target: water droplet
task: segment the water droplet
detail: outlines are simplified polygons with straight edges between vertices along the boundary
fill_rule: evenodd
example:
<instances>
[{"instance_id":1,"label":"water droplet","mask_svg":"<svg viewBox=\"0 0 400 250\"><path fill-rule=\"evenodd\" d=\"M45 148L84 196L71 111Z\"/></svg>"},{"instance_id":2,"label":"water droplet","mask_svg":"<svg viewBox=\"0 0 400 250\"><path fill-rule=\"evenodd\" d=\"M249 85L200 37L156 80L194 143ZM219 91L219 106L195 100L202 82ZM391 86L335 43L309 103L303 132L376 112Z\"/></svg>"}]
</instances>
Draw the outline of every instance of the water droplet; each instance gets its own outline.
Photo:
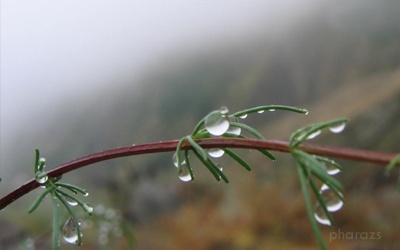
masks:
<instances>
[{"instance_id":1,"label":"water droplet","mask_svg":"<svg viewBox=\"0 0 400 250\"><path fill-rule=\"evenodd\" d=\"M260 110L256 112L259 114L261 114L265 112L265 110Z\"/></svg>"},{"instance_id":2,"label":"water droplet","mask_svg":"<svg viewBox=\"0 0 400 250\"><path fill-rule=\"evenodd\" d=\"M46 162L46 158L42 157L40 157L39 162L39 166L41 164L45 164Z\"/></svg>"},{"instance_id":3,"label":"water droplet","mask_svg":"<svg viewBox=\"0 0 400 250\"><path fill-rule=\"evenodd\" d=\"M82 195L85 197L89 196L89 193L87 192Z\"/></svg>"},{"instance_id":4,"label":"water droplet","mask_svg":"<svg viewBox=\"0 0 400 250\"><path fill-rule=\"evenodd\" d=\"M325 166L326 166L326 170L329 175L335 175L341 172L341 170L334 165L332 164L326 163Z\"/></svg>"},{"instance_id":5,"label":"water droplet","mask_svg":"<svg viewBox=\"0 0 400 250\"><path fill-rule=\"evenodd\" d=\"M226 106L222 106L219 110L221 114L226 114L230 111L229 110Z\"/></svg>"},{"instance_id":6,"label":"water droplet","mask_svg":"<svg viewBox=\"0 0 400 250\"><path fill-rule=\"evenodd\" d=\"M70 199L67 199L66 197L66 201L70 206L74 206L78 205L78 202L74 200Z\"/></svg>"},{"instance_id":7,"label":"water droplet","mask_svg":"<svg viewBox=\"0 0 400 250\"><path fill-rule=\"evenodd\" d=\"M313 139L322 133L320 132L322 131L318 130L312 133L307 136L307 140Z\"/></svg>"},{"instance_id":8,"label":"water droplet","mask_svg":"<svg viewBox=\"0 0 400 250\"><path fill-rule=\"evenodd\" d=\"M304 115L305 113L305 115L309 115L309 111L305 111Z\"/></svg>"},{"instance_id":9,"label":"water droplet","mask_svg":"<svg viewBox=\"0 0 400 250\"><path fill-rule=\"evenodd\" d=\"M228 118L224 115L219 112L214 112L216 113L212 113L206 117L205 123L205 127L207 131L211 134L215 136L219 136L224 134L229 128L230 124Z\"/></svg>"},{"instance_id":10,"label":"water droplet","mask_svg":"<svg viewBox=\"0 0 400 250\"><path fill-rule=\"evenodd\" d=\"M189 170L187 166L180 166L182 167L178 168L178 177L181 181L186 182L192 181L192 178L190 174Z\"/></svg>"},{"instance_id":11,"label":"water droplet","mask_svg":"<svg viewBox=\"0 0 400 250\"><path fill-rule=\"evenodd\" d=\"M331 223L324 211L322 207L318 204L317 205L315 209L314 216L318 223L322 224L323 225L331 226Z\"/></svg>"},{"instance_id":12,"label":"water droplet","mask_svg":"<svg viewBox=\"0 0 400 250\"><path fill-rule=\"evenodd\" d=\"M180 152L180 155L179 156L181 165L185 165L186 163L186 161L184 155L182 151L178 151ZM174 167L178 167L178 161L176 153L174 153L173 158L173 164L176 166Z\"/></svg>"},{"instance_id":13,"label":"water droplet","mask_svg":"<svg viewBox=\"0 0 400 250\"><path fill-rule=\"evenodd\" d=\"M74 218L70 217L71 218L67 219L63 226L62 230L62 234L64 239L67 243L73 244L77 244L78 242L78 233L77 227L79 226L77 222Z\"/></svg>"},{"instance_id":14,"label":"water droplet","mask_svg":"<svg viewBox=\"0 0 400 250\"><path fill-rule=\"evenodd\" d=\"M213 149L209 149L208 152L209 155L214 158L219 158L223 156L224 154L224 150L217 148L211 148Z\"/></svg>"},{"instance_id":15,"label":"water droplet","mask_svg":"<svg viewBox=\"0 0 400 250\"><path fill-rule=\"evenodd\" d=\"M84 204L84 207L86 211L90 214L92 213L94 209L92 209L94 208L86 204Z\"/></svg>"},{"instance_id":16,"label":"water droplet","mask_svg":"<svg viewBox=\"0 0 400 250\"><path fill-rule=\"evenodd\" d=\"M130 145L133 147L137 145L135 144Z\"/></svg>"},{"instance_id":17,"label":"water droplet","mask_svg":"<svg viewBox=\"0 0 400 250\"><path fill-rule=\"evenodd\" d=\"M269 109L268 111L272 112L276 111L276 109Z\"/></svg>"},{"instance_id":18,"label":"water droplet","mask_svg":"<svg viewBox=\"0 0 400 250\"><path fill-rule=\"evenodd\" d=\"M41 172L37 174L35 179L36 179L37 182L41 184L47 183L45 182L48 180L48 176L46 175L42 175L43 173Z\"/></svg>"},{"instance_id":19,"label":"water droplet","mask_svg":"<svg viewBox=\"0 0 400 250\"><path fill-rule=\"evenodd\" d=\"M342 132L345 128L346 127L346 123L342 122L344 123L341 123L337 125L330 127L329 130L333 133L338 133Z\"/></svg>"},{"instance_id":20,"label":"water droplet","mask_svg":"<svg viewBox=\"0 0 400 250\"><path fill-rule=\"evenodd\" d=\"M232 135L239 136L241 133L241 128L232 126L231 125L227 132L228 133Z\"/></svg>"},{"instance_id":21,"label":"water droplet","mask_svg":"<svg viewBox=\"0 0 400 250\"><path fill-rule=\"evenodd\" d=\"M245 114L239 117L242 119L246 119L248 115L249 114Z\"/></svg>"},{"instance_id":22,"label":"water droplet","mask_svg":"<svg viewBox=\"0 0 400 250\"><path fill-rule=\"evenodd\" d=\"M326 206L328 211L331 212L335 212L339 210L343 207L344 204L342 200L337 196L335 192L334 192L325 184L321 186L320 192L325 201Z\"/></svg>"}]
</instances>

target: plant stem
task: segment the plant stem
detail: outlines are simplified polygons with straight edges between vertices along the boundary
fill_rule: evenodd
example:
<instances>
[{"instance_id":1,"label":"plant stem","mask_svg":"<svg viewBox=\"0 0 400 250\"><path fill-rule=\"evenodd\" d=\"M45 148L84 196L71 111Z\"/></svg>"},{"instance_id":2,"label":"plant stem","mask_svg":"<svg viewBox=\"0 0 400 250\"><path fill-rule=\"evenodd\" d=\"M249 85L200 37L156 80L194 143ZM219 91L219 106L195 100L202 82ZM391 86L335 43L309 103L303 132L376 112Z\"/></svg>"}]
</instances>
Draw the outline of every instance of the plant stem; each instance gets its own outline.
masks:
<instances>
[{"instance_id":1,"label":"plant stem","mask_svg":"<svg viewBox=\"0 0 400 250\"><path fill-rule=\"evenodd\" d=\"M47 173L49 177L58 177L69 172L91 164L111 159L135 155L155 153L162 152L175 151L177 146L178 140L171 140L160 142L150 143L132 146L120 147L88 155L60 165L53 169ZM339 147L322 146L309 144L302 144L299 149L312 154L323 156L327 156L357 161L361 161L383 165L388 164L396 155L396 153L388 153L356 149ZM274 151L289 152L290 150L288 142L276 140L263 140L235 138L208 138L195 141L204 148L236 148L259 149L266 149ZM29 180L29 181L0 199L0 210L4 208L19 198L38 187L40 184L33 179ZM182 149L191 149L190 144L185 141L182 145Z\"/></svg>"}]
</instances>

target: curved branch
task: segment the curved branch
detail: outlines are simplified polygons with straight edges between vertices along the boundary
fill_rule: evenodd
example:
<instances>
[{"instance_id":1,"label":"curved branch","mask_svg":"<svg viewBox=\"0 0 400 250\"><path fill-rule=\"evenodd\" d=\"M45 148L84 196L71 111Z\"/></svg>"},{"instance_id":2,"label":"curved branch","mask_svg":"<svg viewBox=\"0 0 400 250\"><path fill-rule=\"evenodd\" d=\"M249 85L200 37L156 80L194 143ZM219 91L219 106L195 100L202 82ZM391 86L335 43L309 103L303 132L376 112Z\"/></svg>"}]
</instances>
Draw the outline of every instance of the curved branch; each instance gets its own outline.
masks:
<instances>
[{"instance_id":1,"label":"curved branch","mask_svg":"<svg viewBox=\"0 0 400 250\"><path fill-rule=\"evenodd\" d=\"M60 165L53 169L47 173L49 177L57 177L74 170L94 163L111 159L134 155L173 151L175 151L178 140L158 142L131 146L120 147L88 155ZM395 157L396 153L387 153L347 148L322 146L308 144L304 144L300 148L305 151L317 155L334 157L351 160L368 162L383 165L387 164ZM232 148L265 149L283 152L289 152L290 150L287 142L276 140L264 140L229 138L212 138L210 139L203 139L198 141L201 146L205 148L225 147ZM32 179L0 199L0 210L4 208L19 198L41 185L34 180L36 179ZM192 147L188 144L184 142L183 148L187 149Z\"/></svg>"}]
</instances>

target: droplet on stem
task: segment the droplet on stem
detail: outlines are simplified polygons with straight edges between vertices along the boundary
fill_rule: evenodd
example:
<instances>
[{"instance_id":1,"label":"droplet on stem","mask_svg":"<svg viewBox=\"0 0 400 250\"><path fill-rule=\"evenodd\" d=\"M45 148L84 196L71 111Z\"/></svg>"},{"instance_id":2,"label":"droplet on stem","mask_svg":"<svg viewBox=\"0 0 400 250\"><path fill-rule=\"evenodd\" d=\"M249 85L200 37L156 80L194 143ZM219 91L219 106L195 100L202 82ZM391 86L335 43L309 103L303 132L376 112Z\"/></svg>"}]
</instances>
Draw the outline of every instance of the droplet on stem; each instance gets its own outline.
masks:
<instances>
[{"instance_id":1,"label":"droplet on stem","mask_svg":"<svg viewBox=\"0 0 400 250\"><path fill-rule=\"evenodd\" d=\"M265 112L265 110L260 110L256 112L259 114L261 114Z\"/></svg>"},{"instance_id":2,"label":"droplet on stem","mask_svg":"<svg viewBox=\"0 0 400 250\"><path fill-rule=\"evenodd\" d=\"M268 111L272 112L276 111L276 109L269 109Z\"/></svg>"},{"instance_id":3,"label":"droplet on stem","mask_svg":"<svg viewBox=\"0 0 400 250\"><path fill-rule=\"evenodd\" d=\"M181 181L186 182L192 181L192 176L191 178L190 172L187 166L180 166L182 167L178 168L178 177Z\"/></svg>"},{"instance_id":4,"label":"droplet on stem","mask_svg":"<svg viewBox=\"0 0 400 250\"><path fill-rule=\"evenodd\" d=\"M318 130L312 133L307 136L307 140L313 139L320 135L322 133L320 132L322 131Z\"/></svg>"},{"instance_id":5,"label":"droplet on stem","mask_svg":"<svg viewBox=\"0 0 400 250\"><path fill-rule=\"evenodd\" d=\"M329 130L333 133L340 133L345 129L346 125L346 123L344 122L342 123L341 123L337 125L330 127Z\"/></svg>"},{"instance_id":6,"label":"droplet on stem","mask_svg":"<svg viewBox=\"0 0 400 250\"><path fill-rule=\"evenodd\" d=\"M71 206L77 206L78 204L78 202L74 200L66 198L65 198L67 203Z\"/></svg>"},{"instance_id":7,"label":"droplet on stem","mask_svg":"<svg viewBox=\"0 0 400 250\"><path fill-rule=\"evenodd\" d=\"M214 112L216 113L212 113L206 117L205 123L205 127L207 131L211 134L215 136L219 136L224 134L225 133L226 133L229 128L230 124L228 118L220 112Z\"/></svg>"},{"instance_id":8,"label":"droplet on stem","mask_svg":"<svg viewBox=\"0 0 400 250\"><path fill-rule=\"evenodd\" d=\"M43 184L47 182L48 178L49 177L45 174L42 173L44 172L40 172L39 174L38 172L35 178L38 183Z\"/></svg>"},{"instance_id":9,"label":"droplet on stem","mask_svg":"<svg viewBox=\"0 0 400 250\"><path fill-rule=\"evenodd\" d=\"M315 209L314 216L317 222L323 225L331 226L331 223L320 204L317 204Z\"/></svg>"},{"instance_id":10,"label":"droplet on stem","mask_svg":"<svg viewBox=\"0 0 400 250\"><path fill-rule=\"evenodd\" d=\"M182 151L178 151L180 152L179 155L180 164L183 165L187 164L186 163L186 161L184 155ZM174 163L175 167L178 167L179 166L178 161L177 155L178 154L174 153L173 158L173 165Z\"/></svg>"},{"instance_id":11,"label":"droplet on stem","mask_svg":"<svg viewBox=\"0 0 400 250\"><path fill-rule=\"evenodd\" d=\"M239 117L242 119L246 119L248 115L249 114L245 114Z\"/></svg>"},{"instance_id":12,"label":"droplet on stem","mask_svg":"<svg viewBox=\"0 0 400 250\"><path fill-rule=\"evenodd\" d=\"M225 114L224 115L228 113L229 111L229 110L226 106L222 106L219 110L221 114Z\"/></svg>"},{"instance_id":13,"label":"droplet on stem","mask_svg":"<svg viewBox=\"0 0 400 250\"><path fill-rule=\"evenodd\" d=\"M321 194L325 201L326 206L328 211L331 212L335 212L339 210L343 207L344 204L342 200L338 197L336 193L331 190L326 184L323 184L320 190L320 194Z\"/></svg>"},{"instance_id":14,"label":"droplet on stem","mask_svg":"<svg viewBox=\"0 0 400 250\"><path fill-rule=\"evenodd\" d=\"M224 150L217 148L211 148L213 149L209 149L208 152L209 155L214 158L219 158L223 156L224 154Z\"/></svg>"},{"instance_id":15,"label":"droplet on stem","mask_svg":"<svg viewBox=\"0 0 400 250\"><path fill-rule=\"evenodd\" d=\"M72 244L77 244L78 242L78 231L77 227L79 226L77 221L72 217L71 217L67 219L63 226L62 231L63 238L67 243Z\"/></svg>"},{"instance_id":16,"label":"droplet on stem","mask_svg":"<svg viewBox=\"0 0 400 250\"><path fill-rule=\"evenodd\" d=\"M241 128L232 126L231 125L227 132L228 133L232 135L239 136L241 133Z\"/></svg>"}]
</instances>

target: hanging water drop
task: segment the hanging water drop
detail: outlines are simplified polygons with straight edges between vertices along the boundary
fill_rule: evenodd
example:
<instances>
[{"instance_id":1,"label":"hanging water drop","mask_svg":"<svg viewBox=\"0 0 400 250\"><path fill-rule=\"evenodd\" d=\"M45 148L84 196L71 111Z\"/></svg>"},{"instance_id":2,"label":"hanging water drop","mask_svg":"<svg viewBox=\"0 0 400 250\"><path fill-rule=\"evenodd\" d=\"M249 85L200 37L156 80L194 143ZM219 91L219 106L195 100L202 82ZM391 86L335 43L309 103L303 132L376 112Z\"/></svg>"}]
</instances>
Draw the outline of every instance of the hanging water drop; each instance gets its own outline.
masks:
<instances>
[{"instance_id":1,"label":"hanging water drop","mask_svg":"<svg viewBox=\"0 0 400 250\"><path fill-rule=\"evenodd\" d=\"M341 172L342 171L333 164L325 163L327 174L331 175L335 175Z\"/></svg>"},{"instance_id":2,"label":"hanging water drop","mask_svg":"<svg viewBox=\"0 0 400 250\"><path fill-rule=\"evenodd\" d=\"M92 209L94 208L86 204L84 204L84 207L87 213L88 212L90 215L92 213L94 209Z\"/></svg>"},{"instance_id":3,"label":"hanging water drop","mask_svg":"<svg viewBox=\"0 0 400 250\"><path fill-rule=\"evenodd\" d=\"M65 198L67 203L71 206L77 206L78 204L78 202L74 200L66 198Z\"/></svg>"},{"instance_id":4,"label":"hanging water drop","mask_svg":"<svg viewBox=\"0 0 400 250\"><path fill-rule=\"evenodd\" d=\"M249 114L245 114L239 117L242 119L246 119L248 115Z\"/></svg>"},{"instance_id":5,"label":"hanging water drop","mask_svg":"<svg viewBox=\"0 0 400 250\"><path fill-rule=\"evenodd\" d=\"M207 116L205 120L205 127L207 131L211 134L215 136L219 136L224 134L225 133L226 133L229 128L230 124L228 118L220 112L214 112Z\"/></svg>"},{"instance_id":6,"label":"hanging water drop","mask_svg":"<svg viewBox=\"0 0 400 250\"><path fill-rule=\"evenodd\" d=\"M211 148L213 149L209 149L208 152L209 155L214 158L219 158L223 156L224 154L224 150L217 148Z\"/></svg>"},{"instance_id":7,"label":"hanging water drop","mask_svg":"<svg viewBox=\"0 0 400 250\"><path fill-rule=\"evenodd\" d=\"M272 112L276 111L276 109L269 109L268 111Z\"/></svg>"},{"instance_id":8,"label":"hanging water drop","mask_svg":"<svg viewBox=\"0 0 400 250\"><path fill-rule=\"evenodd\" d=\"M186 161L184 155L182 151L179 151L180 164L183 165L187 164L186 163ZM175 166L176 167L180 166L178 164L177 154L175 153L174 153L173 158L173 163Z\"/></svg>"},{"instance_id":9,"label":"hanging water drop","mask_svg":"<svg viewBox=\"0 0 400 250\"><path fill-rule=\"evenodd\" d=\"M82 195L85 197L89 196L89 194L90 193L86 192Z\"/></svg>"},{"instance_id":10,"label":"hanging water drop","mask_svg":"<svg viewBox=\"0 0 400 250\"><path fill-rule=\"evenodd\" d=\"M74 218L70 217L71 218L67 219L63 226L62 231L63 239L68 243L73 244L77 244L78 242L78 231L77 227L79 226L77 222Z\"/></svg>"},{"instance_id":11,"label":"hanging water drop","mask_svg":"<svg viewBox=\"0 0 400 250\"><path fill-rule=\"evenodd\" d=\"M307 136L307 140L313 139L321 134L321 132L322 131L318 130L312 133Z\"/></svg>"},{"instance_id":12,"label":"hanging water drop","mask_svg":"<svg viewBox=\"0 0 400 250\"><path fill-rule=\"evenodd\" d=\"M241 133L241 128L232 126L231 125L227 132L228 133L232 135L239 136Z\"/></svg>"},{"instance_id":13,"label":"hanging water drop","mask_svg":"<svg viewBox=\"0 0 400 250\"><path fill-rule=\"evenodd\" d=\"M333 133L340 133L345 129L346 125L346 123L342 122L344 123L341 123L337 125L330 127L329 130Z\"/></svg>"},{"instance_id":14,"label":"hanging water drop","mask_svg":"<svg viewBox=\"0 0 400 250\"><path fill-rule=\"evenodd\" d=\"M229 110L226 106L222 106L219 110L221 114L225 114L224 115L228 113L229 111Z\"/></svg>"},{"instance_id":15,"label":"hanging water drop","mask_svg":"<svg viewBox=\"0 0 400 250\"><path fill-rule=\"evenodd\" d=\"M187 166L180 166L182 167L178 168L178 177L181 181L186 182L192 181L192 176L191 178L190 172Z\"/></svg>"},{"instance_id":16,"label":"hanging water drop","mask_svg":"<svg viewBox=\"0 0 400 250\"><path fill-rule=\"evenodd\" d=\"M35 178L38 183L43 184L47 182L48 178L48 177L47 175L43 175L43 173L39 173L35 176L37 177Z\"/></svg>"},{"instance_id":17,"label":"hanging water drop","mask_svg":"<svg viewBox=\"0 0 400 250\"><path fill-rule=\"evenodd\" d=\"M315 209L314 216L317 222L323 225L331 226L331 223L320 204L317 204Z\"/></svg>"},{"instance_id":18,"label":"hanging water drop","mask_svg":"<svg viewBox=\"0 0 400 250\"><path fill-rule=\"evenodd\" d=\"M321 194L325 201L326 206L328 211L331 212L335 212L339 210L343 207L344 204L342 200L338 197L336 193L331 190L326 184L323 184L320 190L320 194Z\"/></svg>"},{"instance_id":19,"label":"hanging water drop","mask_svg":"<svg viewBox=\"0 0 400 250\"><path fill-rule=\"evenodd\" d=\"M259 114L261 114L265 112L265 110L260 110L256 112Z\"/></svg>"}]
</instances>

